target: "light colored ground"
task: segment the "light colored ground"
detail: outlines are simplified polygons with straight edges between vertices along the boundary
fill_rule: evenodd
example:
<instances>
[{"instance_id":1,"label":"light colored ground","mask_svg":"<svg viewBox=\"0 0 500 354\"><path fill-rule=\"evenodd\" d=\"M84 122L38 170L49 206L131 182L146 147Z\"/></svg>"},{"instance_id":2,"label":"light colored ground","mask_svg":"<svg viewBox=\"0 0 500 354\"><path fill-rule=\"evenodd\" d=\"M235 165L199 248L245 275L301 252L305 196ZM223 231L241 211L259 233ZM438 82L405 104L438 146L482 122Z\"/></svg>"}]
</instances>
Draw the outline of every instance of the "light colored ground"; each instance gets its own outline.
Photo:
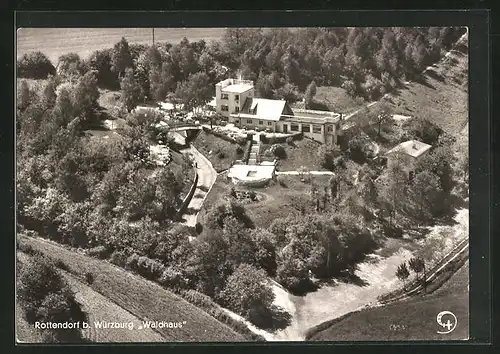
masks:
<instances>
[{"instance_id":1,"label":"light colored ground","mask_svg":"<svg viewBox=\"0 0 500 354\"><path fill-rule=\"evenodd\" d=\"M142 320L134 316L108 299L65 272L64 277L68 284L75 293L76 300L82 305L83 311L88 314L88 322L90 327L82 331L83 336L93 342L161 342L166 340L161 335L151 329L142 329ZM134 323L134 329L122 328L110 328L106 329L94 327L94 321L104 321L124 323Z\"/></svg>"},{"instance_id":2,"label":"light colored ground","mask_svg":"<svg viewBox=\"0 0 500 354\"><path fill-rule=\"evenodd\" d=\"M421 241L410 242L406 245L402 242L394 242L393 249L389 254L385 247L371 255L363 262L358 264L355 275L363 281L365 285L358 285L336 281L304 296L287 295L282 288L276 291L281 295L276 297L275 304L290 309L293 317L291 325L285 329L276 333L275 340L299 341L304 339L305 331L309 328L331 319L337 318L347 313L377 302L377 297L388 292L401 288L401 282L395 277L395 271L400 264L414 256L421 250L433 250L425 255L431 259L438 259L448 253L459 241L468 236L468 209L460 209L455 217L457 224L450 226L439 226L433 227L427 237ZM444 241L436 245L436 241L444 231L446 236Z\"/></svg>"},{"instance_id":3,"label":"light colored ground","mask_svg":"<svg viewBox=\"0 0 500 354\"><path fill-rule=\"evenodd\" d=\"M217 177L217 173L208 159L199 152L192 144L188 149L183 150L182 153L191 156L196 164L197 168L198 179L197 188L188 206L187 210L196 210L196 213L186 214L183 217L185 225L195 227L197 220L198 212L201 208ZM200 187L206 187L207 191L200 189Z\"/></svg>"},{"instance_id":4,"label":"light colored ground","mask_svg":"<svg viewBox=\"0 0 500 354\"><path fill-rule=\"evenodd\" d=\"M22 28L17 31L17 56L18 58L25 53L32 51L43 51L56 66L57 60L60 55L74 52L85 58L95 50L102 49L111 48L124 37L131 43L152 44L152 28ZM173 44L179 43L183 37L187 37L191 41L197 41L202 39L208 42L212 39L220 40L223 32L224 28L155 28L155 42L169 42Z\"/></svg>"}]
</instances>

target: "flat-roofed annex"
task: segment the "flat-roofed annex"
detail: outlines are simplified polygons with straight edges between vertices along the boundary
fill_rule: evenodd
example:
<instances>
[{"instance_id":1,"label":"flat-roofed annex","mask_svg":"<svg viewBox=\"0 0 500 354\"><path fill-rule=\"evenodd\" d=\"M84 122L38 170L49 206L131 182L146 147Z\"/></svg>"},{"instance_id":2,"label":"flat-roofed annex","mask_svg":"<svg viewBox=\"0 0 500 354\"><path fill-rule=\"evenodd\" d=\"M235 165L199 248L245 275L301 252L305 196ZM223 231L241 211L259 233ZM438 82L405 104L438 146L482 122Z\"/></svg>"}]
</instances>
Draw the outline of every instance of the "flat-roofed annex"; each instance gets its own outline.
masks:
<instances>
[{"instance_id":1,"label":"flat-roofed annex","mask_svg":"<svg viewBox=\"0 0 500 354\"><path fill-rule=\"evenodd\" d=\"M253 85L244 83L240 83L236 84L232 84L221 89L222 92L225 93L243 93L252 89L253 89Z\"/></svg>"}]
</instances>

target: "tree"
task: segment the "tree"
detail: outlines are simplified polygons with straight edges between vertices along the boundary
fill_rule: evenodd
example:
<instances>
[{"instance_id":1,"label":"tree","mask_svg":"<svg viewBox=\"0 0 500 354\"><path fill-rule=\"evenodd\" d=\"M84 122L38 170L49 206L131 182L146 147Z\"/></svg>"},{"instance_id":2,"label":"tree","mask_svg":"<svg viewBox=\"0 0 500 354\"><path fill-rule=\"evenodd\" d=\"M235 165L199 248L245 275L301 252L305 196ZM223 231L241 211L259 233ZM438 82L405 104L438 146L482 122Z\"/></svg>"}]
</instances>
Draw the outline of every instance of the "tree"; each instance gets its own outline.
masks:
<instances>
[{"instance_id":1,"label":"tree","mask_svg":"<svg viewBox=\"0 0 500 354\"><path fill-rule=\"evenodd\" d=\"M50 79L47 83L44 88L43 95L44 106L50 109L53 108L56 102L57 97L56 92L56 84L53 79Z\"/></svg>"},{"instance_id":2,"label":"tree","mask_svg":"<svg viewBox=\"0 0 500 354\"><path fill-rule=\"evenodd\" d=\"M405 199L407 180L406 175L402 168L399 164L395 164L389 169L387 177L387 182L382 188L380 192L380 196L382 200L382 204L384 209L389 213L389 223L391 226L393 217L395 217L397 212L401 209L401 205Z\"/></svg>"},{"instance_id":3,"label":"tree","mask_svg":"<svg viewBox=\"0 0 500 354\"><path fill-rule=\"evenodd\" d=\"M419 257L413 257L415 258L411 258L408 262L409 267L412 271L416 273L417 282L419 280L424 284L426 283L426 279L425 270L426 268L424 259L423 259ZM424 273L421 279L418 278L420 273Z\"/></svg>"},{"instance_id":4,"label":"tree","mask_svg":"<svg viewBox=\"0 0 500 354\"><path fill-rule=\"evenodd\" d=\"M203 72L199 72L194 74L189 75L188 79L180 84L177 88L175 95L185 106L188 110L199 107L207 103L211 99L212 95L212 88L209 83L209 78L207 74Z\"/></svg>"},{"instance_id":5,"label":"tree","mask_svg":"<svg viewBox=\"0 0 500 354\"><path fill-rule=\"evenodd\" d=\"M133 63L132 58L127 40L123 36L120 42L116 43L113 49L111 57L111 62L112 70L117 74L120 79L126 74L126 69L133 67Z\"/></svg>"},{"instance_id":6,"label":"tree","mask_svg":"<svg viewBox=\"0 0 500 354\"><path fill-rule=\"evenodd\" d=\"M84 63L80 58L80 56L76 53L69 53L60 56L58 60L57 69L57 74L64 78L71 81L76 79L80 76L84 74L86 69Z\"/></svg>"},{"instance_id":7,"label":"tree","mask_svg":"<svg viewBox=\"0 0 500 354\"><path fill-rule=\"evenodd\" d=\"M304 97L305 101L305 105L306 109L310 109L313 101L313 99L316 93L316 85L315 81L312 81L308 86L305 92Z\"/></svg>"},{"instance_id":8,"label":"tree","mask_svg":"<svg viewBox=\"0 0 500 354\"><path fill-rule=\"evenodd\" d=\"M258 326L264 326L269 323L270 311L275 296L271 287L267 284L265 272L247 264L241 264L228 279L223 291L220 296L226 306L230 309L238 313Z\"/></svg>"},{"instance_id":9,"label":"tree","mask_svg":"<svg viewBox=\"0 0 500 354\"><path fill-rule=\"evenodd\" d=\"M54 76L57 73L55 68L46 55L39 51L34 52L26 53L17 62L16 66L17 76L23 78L42 79L46 79L50 75Z\"/></svg>"},{"instance_id":10,"label":"tree","mask_svg":"<svg viewBox=\"0 0 500 354\"><path fill-rule=\"evenodd\" d=\"M72 94L69 87L62 87L59 91L59 93L56 99L55 105L53 111L54 116L56 123L59 127L66 127L70 121L74 118L75 109L71 98Z\"/></svg>"},{"instance_id":11,"label":"tree","mask_svg":"<svg viewBox=\"0 0 500 354\"><path fill-rule=\"evenodd\" d=\"M95 71L89 71L80 79L78 83L73 92L73 103L75 111L75 116L83 116L86 123L90 122L94 115L94 112L98 105L97 101L99 97L99 93L97 85L97 76Z\"/></svg>"},{"instance_id":12,"label":"tree","mask_svg":"<svg viewBox=\"0 0 500 354\"><path fill-rule=\"evenodd\" d=\"M405 261L403 263L399 265L396 271L396 275L398 279L404 282L404 286L406 286L406 281L410 274L408 268Z\"/></svg>"},{"instance_id":13,"label":"tree","mask_svg":"<svg viewBox=\"0 0 500 354\"><path fill-rule=\"evenodd\" d=\"M444 193L448 196L451 192L454 185L452 164L454 161L454 154L448 146L441 146L436 148L421 160L420 160L415 169L416 173L423 171L430 171L438 177L440 185Z\"/></svg>"},{"instance_id":14,"label":"tree","mask_svg":"<svg viewBox=\"0 0 500 354\"><path fill-rule=\"evenodd\" d=\"M329 186L332 200L334 200L338 197L339 185L339 181L336 175L333 175L329 180Z\"/></svg>"},{"instance_id":15,"label":"tree","mask_svg":"<svg viewBox=\"0 0 500 354\"><path fill-rule=\"evenodd\" d=\"M428 171L424 170L415 175L408 190L409 198L417 207L417 216L422 220L426 220L431 215L435 215L437 210L438 211L442 210L443 199L442 196L443 192L439 183L438 177Z\"/></svg>"},{"instance_id":16,"label":"tree","mask_svg":"<svg viewBox=\"0 0 500 354\"><path fill-rule=\"evenodd\" d=\"M102 87L114 90L119 88L119 82L117 73L113 71L112 66L112 49L107 49L103 50L98 50L92 53L88 60L88 64L89 70L95 70L97 73L97 82L100 88Z\"/></svg>"},{"instance_id":17,"label":"tree","mask_svg":"<svg viewBox=\"0 0 500 354\"><path fill-rule=\"evenodd\" d=\"M31 104L33 98L33 94L26 80L22 80L20 84L20 86L18 86L17 99L17 107L21 112L25 111L27 107Z\"/></svg>"},{"instance_id":18,"label":"tree","mask_svg":"<svg viewBox=\"0 0 500 354\"><path fill-rule=\"evenodd\" d=\"M229 261L236 267L244 263L253 265L256 263L255 258L255 254L257 249L256 245L250 235L249 231L245 229L244 224L232 216L228 216L225 220L222 234L225 242L228 246L227 259Z\"/></svg>"},{"instance_id":19,"label":"tree","mask_svg":"<svg viewBox=\"0 0 500 354\"><path fill-rule=\"evenodd\" d=\"M424 40L422 35L419 35L413 44L412 53L412 59L414 66L414 67L417 71L421 71L424 70L427 62L428 56L428 54Z\"/></svg>"},{"instance_id":20,"label":"tree","mask_svg":"<svg viewBox=\"0 0 500 354\"><path fill-rule=\"evenodd\" d=\"M36 321L58 323L69 322L86 321L87 317L81 308L80 304L76 301L73 293L57 271L51 261L44 256L37 254L21 265L17 283L17 295L19 300L25 309L28 322L32 324ZM49 336L51 342L78 342L82 340L79 329L50 329L51 335Z\"/></svg>"},{"instance_id":21,"label":"tree","mask_svg":"<svg viewBox=\"0 0 500 354\"><path fill-rule=\"evenodd\" d=\"M277 237L273 234L265 229L256 229L251 231L251 237L257 249L255 253L255 260L257 265L261 268L265 270L270 275L275 275L276 270L277 266L276 259L276 247Z\"/></svg>"},{"instance_id":22,"label":"tree","mask_svg":"<svg viewBox=\"0 0 500 354\"><path fill-rule=\"evenodd\" d=\"M329 144L324 144L319 147L317 152L319 159L320 157L321 166L329 170L334 170L335 166L335 158L339 156L340 155L340 151L338 146L337 145Z\"/></svg>"},{"instance_id":23,"label":"tree","mask_svg":"<svg viewBox=\"0 0 500 354\"><path fill-rule=\"evenodd\" d=\"M385 102L383 102L379 104L379 105L376 109L369 113L370 120L377 125L377 136L380 137L381 129L382 125L392 122L393 118L392 117L392 110L390 106Z\"/></svg>"},{"instance_id":24,"label":"tree","mask_svg":"<svg viewBox=\"0 0 500 354\"><path fill-rule=\"evenodd\" d=\"M166 98L169 93L174 91L176 87L176 83L174 77L172 73L172 64L169 62L164 62L159 69L155 67L151 69L149 78L150 86L150 91L153 99L157 101L162 101Z\"/></svg>"},{"instance_id":25,"label":"tree","mask_svg":"<svg viewBox=\"0 0 500 354\"><path fill-rule=\"evenodd\" d=\"M131 112L138 104L144 100L144 93L140 85L135 76L132 68L127 68L125 71L125 75L121 81L120 85L122 92L121 98L128 112Z\"/></svg>"}]
</instances>

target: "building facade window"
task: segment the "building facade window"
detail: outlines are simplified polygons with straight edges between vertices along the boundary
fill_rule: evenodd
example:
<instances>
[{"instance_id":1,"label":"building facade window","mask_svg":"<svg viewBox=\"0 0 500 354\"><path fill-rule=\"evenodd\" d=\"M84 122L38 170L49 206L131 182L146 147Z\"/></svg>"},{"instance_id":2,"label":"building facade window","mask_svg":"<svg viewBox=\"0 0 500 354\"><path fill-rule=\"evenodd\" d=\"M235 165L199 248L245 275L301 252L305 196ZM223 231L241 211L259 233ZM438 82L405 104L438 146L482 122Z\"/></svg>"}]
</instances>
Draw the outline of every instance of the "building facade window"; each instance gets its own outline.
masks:
<instances>
[{"instance_id":1,"label":"building facade window","mask_svg":"<svg viewBox=\"0 0 500 354\"><path fill-rule=\"evenodd\" d=\"M302 128L302 132L309 133L310 133L310 126L308 125L303 125Z\"/></svg>"},{"instance_id":2,"label":"building facade window","mask_svg":"<svg viewBox=\"0 0 500 354\"><path fill-rule=\"evenodd\" d=\"M321 132L321 126L313 125L313 133L318 134L322 133Z\"/></svg>"},{"instance_id":3,"label":"building facade window","mask_svg":"<svg viewBox=\"0 0 500 354\"><path fill-rule=\"evenodd\" d=\"M239 102L239 95L235 95L235 101L238 102Z\"/></svg>"},{"instance_id":4,"label":"building facade window","mask_svg":"<svg viewBox=\"0 0 500 354\"><path fill-rule=\"evenodd\" d=\"M235 113L239 113L240 110L239 107L235 107Z\"/></svg>"},{"instance_id":5,"label":"building facade window","mask_svg":"<svg viewBox=\"0 0 500 354\"><path fill-rule=\"evenodd\" d=\"M263 125L263 121L259 121L259 125Z\"/></svg>"},{"instance_id":6,"label":"building facade window","mask_svg":"<svg viewBox=\"0 0 500 354\"><path fill-rule=\"evenodd\" d=\"M247 123L249 124L252 124L252 119L247 119Z\"/></svg>"},{"instance_id":7,"label":"building facade window","mask_svg":"<svg viewBox=\"0 0 500 354\"><path fill-rule=\"evenodd\" d=\"M333 132L333 126L328 126L328 132Z\"/></svg>"},{"instance_id":8,"label":"building facade window","mask_svg":"<svg viewBox=\"0 0 500 354\"><path fill-rule=\"evenodd\" d=\"M272 126L272 122L268 122L267 124L268 126Z\"/></svg>"},{"instance_id":9,"label":"building facade window","mask_svg":"<svg viewBox=\"0 0 500 354\"><path fill-rule=\"evenodd\" d=\"M226 105L221 105L221 111L228 111L229 107Z\"/></svg>"},{"instance_id":10,"label":"building facade window","mask_svg":"<svg viewBox=\"0 0 500 354\"><path fill-rule=\"evenodd\" d=\"M229 94L223 93L221 95L221 99L226 100L229 98L228 95Z\"/></svg>"},{"instance_id":11,"label":"building facade window","mask_svg":"<svg viewBox=\"0 0 500 354\"><path fill-rule=\"evenodd\" d=\"M299 126L296 124L291 124L290 129L292 131L297 131L295 132L299 131Z\"/></svg>"}]
</instances>

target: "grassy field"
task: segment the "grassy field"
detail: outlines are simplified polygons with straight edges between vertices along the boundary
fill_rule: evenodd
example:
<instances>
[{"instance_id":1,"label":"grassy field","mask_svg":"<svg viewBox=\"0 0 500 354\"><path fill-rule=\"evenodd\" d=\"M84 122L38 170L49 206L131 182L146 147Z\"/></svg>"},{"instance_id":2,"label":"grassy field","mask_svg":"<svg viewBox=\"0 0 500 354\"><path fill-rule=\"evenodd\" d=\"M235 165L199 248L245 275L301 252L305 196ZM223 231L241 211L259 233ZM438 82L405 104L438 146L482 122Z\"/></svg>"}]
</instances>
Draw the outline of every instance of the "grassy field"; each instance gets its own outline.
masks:
<instances>
[{"instance_id":1,"label":"grassy field","mask_svg":"<svg viewBox=\"0 0 500 354\"><path fill-rule=\"evenodd\" d=\"M219 172L230 168L232 162L238 159L243 159L243 153L239 154L235 151L239 147L244 150L244 146L242 146L229 142L214 135L201 130L198 135L192 143L212 164L215 170Z\"/></svg>"},{"instance_id":2,"label":"grassy field","mask_svg":"<svg viewBox=\"0 0 500 354\"><path fill-rule=\"evenodd\" d=\"M268 227L275 218L287 217L291 213L299 213L302 206L313 208L310 196L309 196L311 185L312 184L301 182L299 176L288 176L282 175L277 177L279 182L271 182L268 186L261 188L254 188L239 186L234 188L238 190L254 190L262 196L261 201L244 204L247 214L253 221L256 227ZM217 179L205 201L204 206L199 215L199 220L203 225L205 213L210 207L215 205L221 200L221 196L227 193L233 185L231 181L227 180L226 175L221 175ZM328 184L329 176L312 176L311 179L320 191ZM307 203L311 203L308 207Z\"/></svg>"},{"instance_id":3,"label":"grassy field","mask_svg":"<svg viewBox=\"0 0 500 354\"><path fill-rule=\"evenodd\" d=\"M427 119L440 127L445 131L454 135L460 135L468 121L468 91L467 87L468 63L468 58L466 54L454 51L447 57L427 71L421 80L415 82L411 82L396 95L389 100L396 113L416 117Z\"/></svg>"},{"instance_id":4,"label":"grassy field","mask_svg":"<svg viewBox=\"0 0 500 354\"><path fill-rule=\"evenodd\" d=\"M95 50L111 48L124 36L131 43L152 44L152 32L151 28L22 28L17 31L17 56L18 58L25 53L33 51L43 51L55 65L59 56L67 53L74 52L85 58ZM184 36L191 41L197 41L203 39L206 41L221 39L224 28L155 28L155 42L169 42L173 44L179 43Z\"/></svg>"},{"instance_id":5,"label":"grassy field","mask_svg":"<svg viewBox=\"0 0 500 354\"><path fill-rule=\"evenodd\" d=\"M360 108L366 103L361 99L356 99L346 93L346 92L343 88L330 86L321 86L317 88L317 92L314 98L315 101L328 107L328 109L332 111L346 114Z\"/></svg>"},{"instance_id":6,"label":"grassy field","mask_svg":"<svg viewBox=\"0 0 500 354\"><path fill-rule=\"evenodd\" d=\"M87 315L87 322L90 328L82 330L82 337L92 342L163 342L164 338L152 329L138 329L142 322L141 320L114 303L69 273L61 270L59 270L64 279L68 285L75 294L76 301L82 305L82 309ZM103 329L95 328L94 321L104 321L111 322L128 323L132 322L135 325L133 330L126 328L111 328ZM27 335L23 329L19 335L25 342L36 343L40 342L39 338ZM18 252L18 257L23 261L31 256ZM34 328L29 328L30 333L38 334ZM26 325L32 327L26 323L20 326L22 329ZM24 322L20 311L21 316L18 321Z\"/></svg>"},{"instance_id":7,"label":"grassy field","mask_svg":"<svg viewBox=\"0 0 500 354\"><path fill-rule=\"evenodd\" d=\"M284 148L286 153L286 158L279 160L278 165L278 171L296 171L302 166L304 166L310 170L325 170L322 166L317 154L319 148L322 144L306 138L301 139L303 140L297 140L293 142L293 145L289 145L285 143L278 144ZM271 147L271 144L261 144L261 150L263 154Z\"/></svg>"},{"instance_id":8,"label":"grassy field","mask_svg":"<svg viewBox=\"0 0 500 354\"><path fill-rule=\"evenodd\" d=\"M333 321L330 327L313 335L309 340L318 341L357 341L424 340L463 340L469 337L468 315L469 311L469 300L468 289L469 271L467 262L445 285L434 293L426 296L420 296L407 300L381 307L368 309L353 313ZM453 312L459 321L455 330L449 334L438 334L437 330L444 331L436 322L436 315L445 309Z\"/></svg>"},{"instance_id":9,"label":"grassy field","mask_svg":"<svg viewBox=\"0 0 500 354\"><path fill-rule=\"evenodd\" d=\"M19 303L16 300L15 311L15 318L16 322L15 323L16 341L20 343L42 343L43 341L42 335L40 331L36 329L26 321L23 310Z\"/></svg>"},{"instance_id":10,"label":"grassy field","mask_svg":"<svg viewBox=\"0 0 500 354\"><path fill-rule=\"evenodd\" d=\"M198 308L156 284L112 265L104 261L91 258L80 253L69 250L63 247L41 239L23 237L22 240L36 250L41 252L56 261L60 260L67 265L71 273L83 277L88 271L94 275L94 281L91 286L93 290L99 293L141 320L176 322L186 322L181 328L173 329L163 328L157 330L166 341L242 341L243 337Z\"/></svg>"}]
</instances>

